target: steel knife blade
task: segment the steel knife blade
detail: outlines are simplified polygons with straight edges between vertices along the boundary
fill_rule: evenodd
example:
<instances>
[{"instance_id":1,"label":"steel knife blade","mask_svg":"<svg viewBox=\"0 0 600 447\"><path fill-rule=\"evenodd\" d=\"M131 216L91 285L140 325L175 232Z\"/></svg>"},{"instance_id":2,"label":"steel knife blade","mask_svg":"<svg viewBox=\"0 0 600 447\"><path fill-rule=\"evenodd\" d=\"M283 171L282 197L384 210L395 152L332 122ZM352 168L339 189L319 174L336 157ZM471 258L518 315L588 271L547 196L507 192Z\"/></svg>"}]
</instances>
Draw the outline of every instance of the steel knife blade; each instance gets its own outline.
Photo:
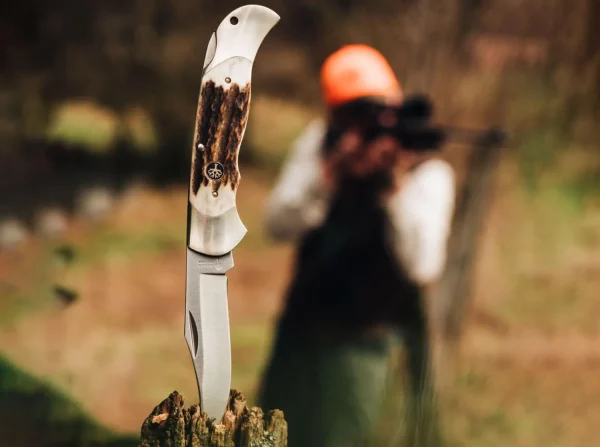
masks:
<instances>
[{"instance_id":1,"label":"steel knife blade","mask_svg":"<svg viewBox=\"0 0 600 447\"><path fill-rule=\"evenodd\" d=\"M252 66L261 43L280 18L273 10L259 5L245 5L233 11L225 17L211 37L205 57L193 139L191 171L188 197L185 324L184 335L192 357L198 385L201 409L211 418L221 420L225 412L230 391L231 373L231 354L226 272L233 267L232 251L248 232L237 213L236 196L241 175L238 166L238 156L249 114Z\"/></svg>"}]
</instances>

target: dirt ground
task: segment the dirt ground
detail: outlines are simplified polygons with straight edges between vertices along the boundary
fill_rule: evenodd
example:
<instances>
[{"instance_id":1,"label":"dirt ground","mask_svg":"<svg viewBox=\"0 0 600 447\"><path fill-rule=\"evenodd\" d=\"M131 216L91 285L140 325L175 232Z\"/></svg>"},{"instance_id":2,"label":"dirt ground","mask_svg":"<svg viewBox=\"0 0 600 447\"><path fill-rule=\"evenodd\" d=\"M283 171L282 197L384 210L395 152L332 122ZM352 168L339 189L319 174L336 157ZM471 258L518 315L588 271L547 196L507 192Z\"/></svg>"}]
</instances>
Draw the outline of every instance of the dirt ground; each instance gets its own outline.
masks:
<instances>
[{"instance_id":1,"label":"dirt ground","mask_svg":"<svg viewBox=\"0 0 600 447\"><path fill-rule=\"evenodd\" d=\"M118 430L137 432L150 409L175 389L192 402L197 400L194 373L183 335L185 250L185 188L156 191L142 188L130 191L100 228L75 220L66 240L78 249L79 257L73 265L63 270L49 263L50 242L30 241L16 252L0 253L0 281L7 292L0 304L0 314L12 317L0 320L0 350L25 369L52 382L72 396L103 423ZM451 382L453 386L443 393L444 420L456 445L507 446L591 446L599 442L593 423L600 423L600 333L593 327L584 333L572 322L579 318L589 322L589 312L598 308L591 291L585 302L576 305L577 314L569 320L526 319L514 317L513 295L495 284L492 291L489 284L489 267L500 243L488 234L503 230L500 224L488 227L481 262L483 266L476 288L476 298L458 372ZM269 185L252 171L245 171L238 198L240 214L250 233L234 253L235 267L228 275L233 353L233 385L252 398L269 348L271 333L293 261L293 249L289 246L272 244L262 235L260 213ZM79 292L79 299L69 307L62 304L48 291L54 280L70 285ZM590 280L597 284L600 270L594 270ZM538 281L553 281L552 277Z\"/></svg>"}]
</instances>

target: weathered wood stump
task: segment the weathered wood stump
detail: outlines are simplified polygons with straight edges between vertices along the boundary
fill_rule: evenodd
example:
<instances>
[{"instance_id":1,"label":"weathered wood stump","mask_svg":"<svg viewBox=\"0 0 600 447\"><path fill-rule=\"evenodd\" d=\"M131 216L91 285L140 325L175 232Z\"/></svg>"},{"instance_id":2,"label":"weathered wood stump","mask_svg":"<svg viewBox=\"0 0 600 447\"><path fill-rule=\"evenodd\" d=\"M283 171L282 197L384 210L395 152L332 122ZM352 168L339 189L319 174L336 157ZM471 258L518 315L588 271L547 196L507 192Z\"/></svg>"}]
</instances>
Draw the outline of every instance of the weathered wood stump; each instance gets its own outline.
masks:
<instances>
[{"instance_id":1,"label":"weathered wood stump","mask_svg":"<svg viewBox=\"0 0 600 447\"><path fill-rule=\"evenodd\" d=\"M228 406L222 423L217 423L213 420L209 419L205 413L201 413L199 405L192 406L188 409L184 407L184 398L176 391L156 407L143 423L141 431L141 437L138 447L287 447L287 425L282 411L273 410L265 415L259 407L247 408L245 398L239 391L231 390Z\"/></svg>"}]
</instances>

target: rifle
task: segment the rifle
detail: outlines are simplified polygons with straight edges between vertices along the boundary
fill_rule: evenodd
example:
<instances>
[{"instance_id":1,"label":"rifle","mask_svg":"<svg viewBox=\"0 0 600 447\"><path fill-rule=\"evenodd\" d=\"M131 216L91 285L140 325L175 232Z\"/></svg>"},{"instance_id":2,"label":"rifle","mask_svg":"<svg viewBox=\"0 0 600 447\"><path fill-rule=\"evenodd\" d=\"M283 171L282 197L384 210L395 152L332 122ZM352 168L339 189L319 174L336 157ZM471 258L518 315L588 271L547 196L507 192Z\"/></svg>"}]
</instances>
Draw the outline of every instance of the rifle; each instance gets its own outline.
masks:
<instances>
[{"instance_id":1,"label":"rifle","mask_svg":"<svg viewBox=\"0 0 600 447\"><path fill-rule=\"evenodd\" d=\"M332 147L334 143L344 131L350 128L358 128L366 142L384 135L391 136L399 141L402 148L414 151L423 152L439 151L444 144L453 143L479 147L502 146L507 138L506 134L500 127L492 127L488 129L476 129L432 124L434 112L434 106L431 100L423 95L415 95L408 98L399 105L387 104L377 98L361 98L343 105L333 110L331 124L327 137L327 147Z\"/></svg>"}]
</instances>

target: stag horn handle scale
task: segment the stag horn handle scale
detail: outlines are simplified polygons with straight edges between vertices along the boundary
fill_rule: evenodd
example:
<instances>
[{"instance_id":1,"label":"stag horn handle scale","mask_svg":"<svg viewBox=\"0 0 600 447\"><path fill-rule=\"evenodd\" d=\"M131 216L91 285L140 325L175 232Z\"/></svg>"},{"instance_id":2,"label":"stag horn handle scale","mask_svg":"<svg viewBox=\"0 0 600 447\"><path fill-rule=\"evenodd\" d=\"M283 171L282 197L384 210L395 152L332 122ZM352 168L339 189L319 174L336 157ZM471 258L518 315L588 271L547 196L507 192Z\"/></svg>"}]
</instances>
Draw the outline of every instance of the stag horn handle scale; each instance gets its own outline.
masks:
<instances>
[{"instance_id":1,"label":"stag horn handle scale","mask_svg":"<svg viewBox=\"0 0 600 447\"><path fill-rule=\"evenodd\" d=\"M187 238L185 336L192 358L198 384L201 408L211 418L222 419L229 397L231 377L231 353L227 296L227 271L233 267L232 251L248 232L240 219L236 205L236 195L240 179L238 156L249 114L252 70L254 59L263 40L281 18L269 8L257 5L245 5L228 14L211 36L205 58L194 133L188 205Z\"/></svg>"}]
</instances>

